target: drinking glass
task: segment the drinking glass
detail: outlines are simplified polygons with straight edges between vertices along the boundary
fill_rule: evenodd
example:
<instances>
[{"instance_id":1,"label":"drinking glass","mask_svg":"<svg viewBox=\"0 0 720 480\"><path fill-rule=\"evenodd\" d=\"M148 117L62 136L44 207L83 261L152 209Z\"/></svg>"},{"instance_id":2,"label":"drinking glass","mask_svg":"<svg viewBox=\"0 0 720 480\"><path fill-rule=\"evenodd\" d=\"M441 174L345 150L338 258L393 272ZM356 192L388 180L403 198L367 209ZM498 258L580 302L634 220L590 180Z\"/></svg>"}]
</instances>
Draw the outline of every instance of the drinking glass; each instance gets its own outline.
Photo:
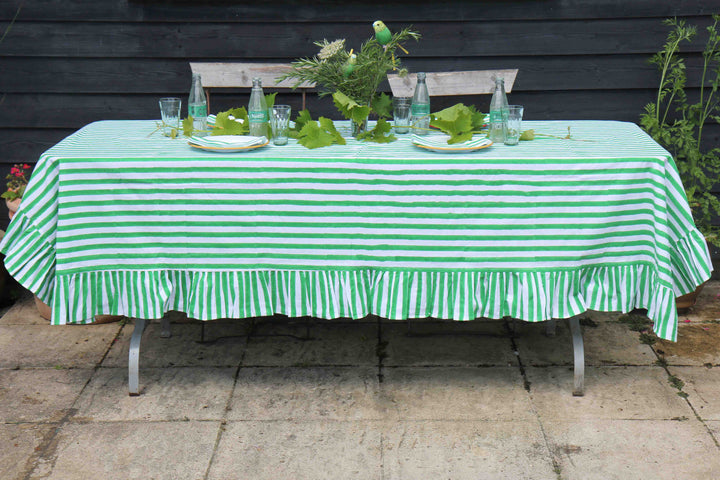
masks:
<instances>
[{"instance_id":1,"label":"drinking glass","mask_svg":"<svg viewBox=\"0 0 720 480\"><path fill-rule=\"evenodd\" d=\"M274 145L286 145L288 141L289 122L291 113L291 107L288 105L276 105L269 109L270 123Z\"/></svg>"},{"instance_id":2,"label":"drinking glass","mask_svg":"<svg viewBox=\"0 0 720 480\"><path fill-rule=\"evenodd\" d=\"M505 142L505 145L517 145L521 134L522 120L524 108L520 105L508 105L507 134Z\"/></svg>"},{"instance_id":3,"label":"drinking glass","mask_svg":"<svg viewBox=\"0 0 720 480\"><path fill-rule=\"evenodd\" d=\"M393 104L394 131L399 134L408 133L410 124L411 109L412 101L412 97L393 97Z\"/></svg>"},{"instance_id":4,"label":"drinking glass","mask_svg":"<svg viewBox=\"0 0 720 480\"><path fill-rule=\"evenodd\" d=\"M163 131L164 135L168 136L172 136L172 130L176 129L176 134L180 127L180 121L181 99L173 97L168 97L159 99L159 103L162 121L164 126Z\"/></svg>"}]
</instances>

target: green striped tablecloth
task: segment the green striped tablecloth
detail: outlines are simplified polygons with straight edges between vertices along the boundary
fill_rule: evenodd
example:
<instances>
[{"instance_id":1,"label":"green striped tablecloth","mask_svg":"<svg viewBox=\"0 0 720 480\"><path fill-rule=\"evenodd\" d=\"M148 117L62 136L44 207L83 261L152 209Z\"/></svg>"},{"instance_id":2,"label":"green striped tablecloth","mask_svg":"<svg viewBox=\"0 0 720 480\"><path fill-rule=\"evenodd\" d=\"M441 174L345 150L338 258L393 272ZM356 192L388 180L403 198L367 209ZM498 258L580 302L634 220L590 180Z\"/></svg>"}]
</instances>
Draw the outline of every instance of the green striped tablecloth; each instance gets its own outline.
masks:
<instances>
[{"instance_id":1,"label":"green striped tablecloth","mask_svg":"<svg viewBox=\"0 0 720 480\"><path fill-rule=\"evenodd\" d=\"M468 154L438 154L412 146L408 135L389 145L348 141L348 145L309 150L294 143L235 154L218 154L191 149L184 140L153 135L154 121L104 121L88 125L47 151L39 160L21 206L0 247L12 276L52 306L54 324L91 322L95 313L157 319L169 310L180 310L197 319L270 315L361 318L371 313L392 319L431 317L460 320L509 317L532 321L569 317L587 310L622 311L646 307L659 337L676 339L675 295L686 294L709 277L711 264L704 239L694 227L672 157L632 123L600 121L525 122L524 127L563 137L571 125L574 140L539 139L512 147L498 145Z\"/></svg>"}]
</instances>

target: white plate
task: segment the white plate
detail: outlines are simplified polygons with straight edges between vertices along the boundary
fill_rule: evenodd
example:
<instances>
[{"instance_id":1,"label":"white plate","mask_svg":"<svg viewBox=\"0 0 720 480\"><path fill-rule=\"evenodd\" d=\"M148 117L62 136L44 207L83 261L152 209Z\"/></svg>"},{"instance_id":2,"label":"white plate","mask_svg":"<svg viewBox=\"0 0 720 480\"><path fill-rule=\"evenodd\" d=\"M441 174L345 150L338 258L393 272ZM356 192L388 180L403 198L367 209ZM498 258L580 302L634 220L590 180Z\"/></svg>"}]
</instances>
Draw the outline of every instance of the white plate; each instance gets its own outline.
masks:
<instances>
[{"instance_id":1,"label":"white plate","mask_svg":"<svg viewBox=\"0 0 720 480\"><path fill-rule=\"evenodd\" d=\"M188 145L195 148L223 153L229 153L246 151L266 146L269 142L268 138L263 137L228 135L219 135L221 136L198 137L193 137L188 141Z\"/></svg>"},{"instance_id":2,"label":"white plate","mask_svg":"<svg viewBox=\"0 0 720 480\"><path fill-rule=\"evenodd\" d=\"M462 153L475 151L487 148L494 143L488 139L474 139L466 142L454 144L448 144L447 141L450 137L449 135L434 135L423 137L413 135L412 143L417 147L432 151L443 153Z\"/></svg>"},{"instance_id":3,"label":"white plate","mask_svg":"<svg viewBox=\"0 0 720 480\"><path fill-rule=\"evenodd\" d=\"M188 142L188 145L194 148L209 151L221 153L231 153L242 152L252 150L266 146L269 144L269 140L266 139L263 143L248 146L236 147L223 147L209 146L199 145Z\"/></svg>"}]
</instances>

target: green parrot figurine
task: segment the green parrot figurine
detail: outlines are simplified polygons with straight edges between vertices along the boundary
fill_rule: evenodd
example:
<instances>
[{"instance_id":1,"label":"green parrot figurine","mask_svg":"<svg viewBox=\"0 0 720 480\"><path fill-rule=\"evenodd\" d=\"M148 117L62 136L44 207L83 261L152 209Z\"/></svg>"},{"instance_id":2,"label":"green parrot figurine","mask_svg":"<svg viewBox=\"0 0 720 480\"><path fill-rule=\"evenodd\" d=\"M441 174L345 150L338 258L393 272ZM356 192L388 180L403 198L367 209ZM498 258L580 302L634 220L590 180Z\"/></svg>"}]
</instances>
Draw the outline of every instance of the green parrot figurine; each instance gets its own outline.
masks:
<instances>
[{"instance_id":1,"label":"green parrot figurine","mask_svg":"<svg viewBox=\"0 0 720 480\"><path fill-rule=\"evenodd\" d=\"M392 34L382 20L378 20L373 23L373 27L375 32L375 38L381 45L385 45L389 43L392 38Z\"/></svg>"},{"instance_id":2,"label":"green parrot figurine","mask_svg":"<svg viewBox=\"0 0 720 480\"><path fill-rule=\"evenodd\" d=\"M349 77L355 68L357 61L357 55L353 53L352 54L352 50L351 50L347 61L343 67L343 75L346 79Z\"/></svg>"}]
</instances>

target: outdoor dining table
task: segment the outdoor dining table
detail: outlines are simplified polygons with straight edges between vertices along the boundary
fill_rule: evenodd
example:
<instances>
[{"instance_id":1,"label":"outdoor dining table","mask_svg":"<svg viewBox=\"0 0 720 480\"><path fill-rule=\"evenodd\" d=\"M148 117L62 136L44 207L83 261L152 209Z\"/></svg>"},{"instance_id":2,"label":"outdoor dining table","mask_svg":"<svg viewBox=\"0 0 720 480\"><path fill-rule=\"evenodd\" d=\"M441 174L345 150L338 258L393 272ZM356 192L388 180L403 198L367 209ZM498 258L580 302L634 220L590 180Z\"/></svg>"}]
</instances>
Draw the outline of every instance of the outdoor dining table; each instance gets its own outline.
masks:
<instances>
[{"instance_id":1,"label":"outdoor dining table","mask_svg":"<svg viewBox=\"0 0 720 480\"><path fill-rule=\"evenodd\" d=\"M100 313L136 318L130 356L130 391L137 394L139 341L148 319L157 319L173 309L199 320L275 315L360 319L372 314L387 319L436 318L458 320L513 318L531 322L570 318L578 335L577 315L589 310L626 312L645 308L659 338L677 339L676 296L688 293L709 278L712 268L706 242L694 225L673 157L633 123L610 121L525 121L523 127L547 135L513 146L499 145L464 153L443 153L415 146L407 134L386 145L347 138L347 144L309 150L292 139L287 146L272 145L228 154L190 147L186 139L162 136L154 121L99 121L86 126L43 153L36 165L19 210L0 245L8 270L19 282L52 307L52 324L89 323Z\"/></svg>"}]
</instances>

